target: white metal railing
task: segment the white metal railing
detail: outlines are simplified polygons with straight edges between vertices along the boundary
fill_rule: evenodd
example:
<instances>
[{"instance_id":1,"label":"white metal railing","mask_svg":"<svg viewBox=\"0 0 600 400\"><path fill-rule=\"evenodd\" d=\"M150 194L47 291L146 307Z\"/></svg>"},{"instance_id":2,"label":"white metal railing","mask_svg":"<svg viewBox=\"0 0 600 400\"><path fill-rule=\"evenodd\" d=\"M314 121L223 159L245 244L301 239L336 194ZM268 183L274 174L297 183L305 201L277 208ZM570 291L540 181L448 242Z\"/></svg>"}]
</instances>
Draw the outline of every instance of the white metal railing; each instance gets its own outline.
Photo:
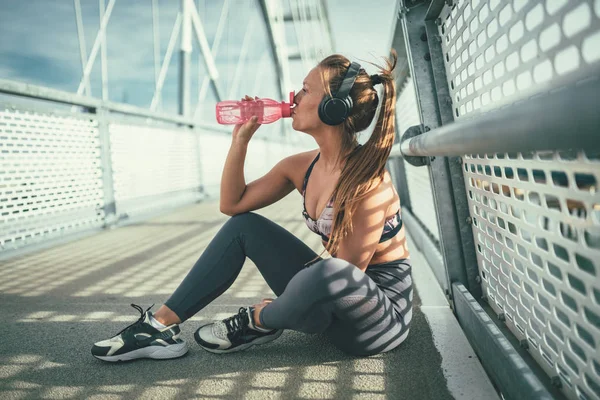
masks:
<instances>
[{"instance_id":1,"label":"white metal railing","mask_svg":"<svg viewBox=\"0 0 600 400\"><path fill-rule=\"evenodd\" d=\"M409 46L416 66L431 68L432 77L420 74L421 94L431 103L427 90L436 89L435 109L427 103L424 117L433 129L395 146L394 155L401 153L406 157L427 156L446 156L454 165L439 164L436 175L440 180L457 165L461 165L466 201L473 236L481 290L489 305L569 399L600 399L600 142L597 138L600 58L600 2L590 0L566 1L500 1L465 0L453 2L431 1L419 42L413 18L404 24L412 42ZM447 230L441 232L444 257L459 254L443 245L445 240L457 241L449 223ZM440 198L435 205L458 207L457 200L448 200L450 193L436 193ZM455 123L447 120L445 106L451 107ZM446 265L447 270L459 277L457 265ZM464 232L465 218L456 224ZM432 42L442 47L439 56ZM431 18L432 9L442 13ZM479 329L474 325L466 328L475 332ZM420 49L427 42L427 54Z\"/></svg>"},{"instance_id":2,"label":"white metal railing","mask_svg":"<svg viewBox=\"0 0 600 400\"><path fill-rule=\"evenodd\" d=\"M0 108L0 251L11 251L114 224L121 220L161 211L180 205L197 201L207 196L217 196L223 164L230 144L232 127L198 122L178 116L159 114L132 106L113 103L46 88L0 80L0 92L30 99L19 105L7 105ZM266 126L250 145L253 149L246 165L247 180L255 179L266 172L285 155L307 149L308 142L301 136L282 137L276 126ZM54 111L46 104L40 104L37 99L81 107L91 112L68 112Z\"/></svg>"}]
</instances>

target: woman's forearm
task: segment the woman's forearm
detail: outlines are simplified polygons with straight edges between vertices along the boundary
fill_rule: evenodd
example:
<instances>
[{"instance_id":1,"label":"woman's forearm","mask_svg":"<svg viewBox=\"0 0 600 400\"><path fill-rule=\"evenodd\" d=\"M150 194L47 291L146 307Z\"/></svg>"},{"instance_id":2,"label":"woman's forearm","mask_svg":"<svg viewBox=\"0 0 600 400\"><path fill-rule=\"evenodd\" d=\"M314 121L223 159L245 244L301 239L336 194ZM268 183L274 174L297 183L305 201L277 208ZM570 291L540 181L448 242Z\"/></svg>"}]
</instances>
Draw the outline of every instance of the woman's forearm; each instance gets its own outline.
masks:
<instances>
[{"instance_id":1,"label":"woman's forearm","mask_svg":"<svg viewBox=\"0 0 600 400\"><path fill-rule=\"evenodd\" d=\"M220 208L222 212L226 213L236 205L242 197L246 188L246 184L244 174L244 166L248 143L233 140L231 145L225 163L222 175L220 190Z\"/></svg>"}]
</instances>

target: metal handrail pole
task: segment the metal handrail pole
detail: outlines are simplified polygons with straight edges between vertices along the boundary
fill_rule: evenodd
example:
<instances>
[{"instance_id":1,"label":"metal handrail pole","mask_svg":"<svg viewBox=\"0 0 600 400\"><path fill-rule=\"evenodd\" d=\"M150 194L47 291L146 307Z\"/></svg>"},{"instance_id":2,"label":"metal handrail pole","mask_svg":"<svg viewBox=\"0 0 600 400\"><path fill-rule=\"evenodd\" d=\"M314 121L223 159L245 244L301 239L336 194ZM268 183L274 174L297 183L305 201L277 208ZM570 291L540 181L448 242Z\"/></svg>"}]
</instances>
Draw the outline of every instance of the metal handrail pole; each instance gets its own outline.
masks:
<instances>
[{"instance_id":1,"label":"metal handrail pole","mask_svg":"<svg viewBox=\"0 0 600 400\"><path fill-rule=\"evenodd\" d=\"M573 85L567 88L519 102L505 108L489 112L471 119L458 121L429 131L400 143L400 152L406 156L458 156L466 154L475 154L559 150L578 148L589 149L600 148L600 139L597 132L600 127L600 110L598 106L600 99L600 78L583 84ZM600 76L600 72L594 76Z\"/></svg>"},{"instance_id":2,"label":"metal handrail pole","mask_svg":"<svg viewBox=\"0 0 600 400\"><path fill-rule=\"evenodd\" d=\"M190 126L216 132L231 133L231 127L199 122L191 118L186 118L181 116L165 114L131 105L107 101L45 87L2 79L0 79L0 93L20 96L28 98L42 100L94 109L102 108L108 111L160 121Z\"/></svg>"}]
</instances>

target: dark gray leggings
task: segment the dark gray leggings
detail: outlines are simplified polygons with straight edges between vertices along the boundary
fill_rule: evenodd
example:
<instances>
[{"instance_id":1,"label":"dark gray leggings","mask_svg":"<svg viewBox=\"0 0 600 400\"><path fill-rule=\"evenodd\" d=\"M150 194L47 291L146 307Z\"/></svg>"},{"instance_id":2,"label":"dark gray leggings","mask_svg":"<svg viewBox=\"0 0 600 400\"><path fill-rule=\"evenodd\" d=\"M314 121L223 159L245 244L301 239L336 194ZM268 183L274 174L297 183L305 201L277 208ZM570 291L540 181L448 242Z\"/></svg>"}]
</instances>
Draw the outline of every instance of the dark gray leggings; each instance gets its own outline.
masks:
<instances>
[{"instance_id":1,"label":"dark gray leggings","mask_svg":"<svg viewBox=\"0 0 600 400\"><path fill-rule=\"evenodd\" d=\"M407 336L412 315L412 283L408 259L368 267L367 273L339 258L321 259L307 267L306 263L316 258L317 254L295 236L277 224L255 213L243 213L230 218L220 230L165 305L175 312L183 322L195 314L228 289L237 277L247 257L253 261L272 290L278 297L264 308L260 316L261 322L266 328L290 329L308 333L325 333L339 349L354 355L371 355L391 350L400 344Z\"/></svg>"}]
</instances>

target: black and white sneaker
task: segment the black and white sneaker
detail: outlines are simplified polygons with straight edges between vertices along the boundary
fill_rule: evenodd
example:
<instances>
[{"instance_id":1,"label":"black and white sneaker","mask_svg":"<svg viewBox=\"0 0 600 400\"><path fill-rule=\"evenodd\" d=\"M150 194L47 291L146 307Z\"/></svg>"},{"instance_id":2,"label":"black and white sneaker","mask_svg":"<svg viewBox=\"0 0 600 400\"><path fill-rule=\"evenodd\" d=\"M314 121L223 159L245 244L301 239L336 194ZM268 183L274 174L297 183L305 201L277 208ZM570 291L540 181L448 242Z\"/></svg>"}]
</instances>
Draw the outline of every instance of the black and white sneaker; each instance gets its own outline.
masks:
<instances>
[{"instance_id":1,"label":"black and white sneaker","mask_svg":"<svg viewBox=\"0 0 600 400\"><path fill-rule=\"evenodd\" d=\"M180 337L181 330L177 324L171 325L161 330L156 328L151 325L151 316L150 307L145 311L138 305L132 304L130 305L141 313L139 320L125 328L112 338L95 343L91 350L93 356L104 361L114 362L134 360L140 358L167 359L180 357L187 353L188 349L187 345Z\"/></svg>"},{"instance_id":2,"label":"black and white sneaker","mask_svg":"<svg viewBox=\"0 0 600 400\"><path fill-rule=\"evenodd\" d=\"M278 338L283 332L283 330L268 330L255 326L252 317L253 307L242 307L237 314L221 321L202 326L194 334L195 339L200 346L209 352L218 353L229 353L244 350L254 345L267 343Z\"/></svg>"}]
</instances>

